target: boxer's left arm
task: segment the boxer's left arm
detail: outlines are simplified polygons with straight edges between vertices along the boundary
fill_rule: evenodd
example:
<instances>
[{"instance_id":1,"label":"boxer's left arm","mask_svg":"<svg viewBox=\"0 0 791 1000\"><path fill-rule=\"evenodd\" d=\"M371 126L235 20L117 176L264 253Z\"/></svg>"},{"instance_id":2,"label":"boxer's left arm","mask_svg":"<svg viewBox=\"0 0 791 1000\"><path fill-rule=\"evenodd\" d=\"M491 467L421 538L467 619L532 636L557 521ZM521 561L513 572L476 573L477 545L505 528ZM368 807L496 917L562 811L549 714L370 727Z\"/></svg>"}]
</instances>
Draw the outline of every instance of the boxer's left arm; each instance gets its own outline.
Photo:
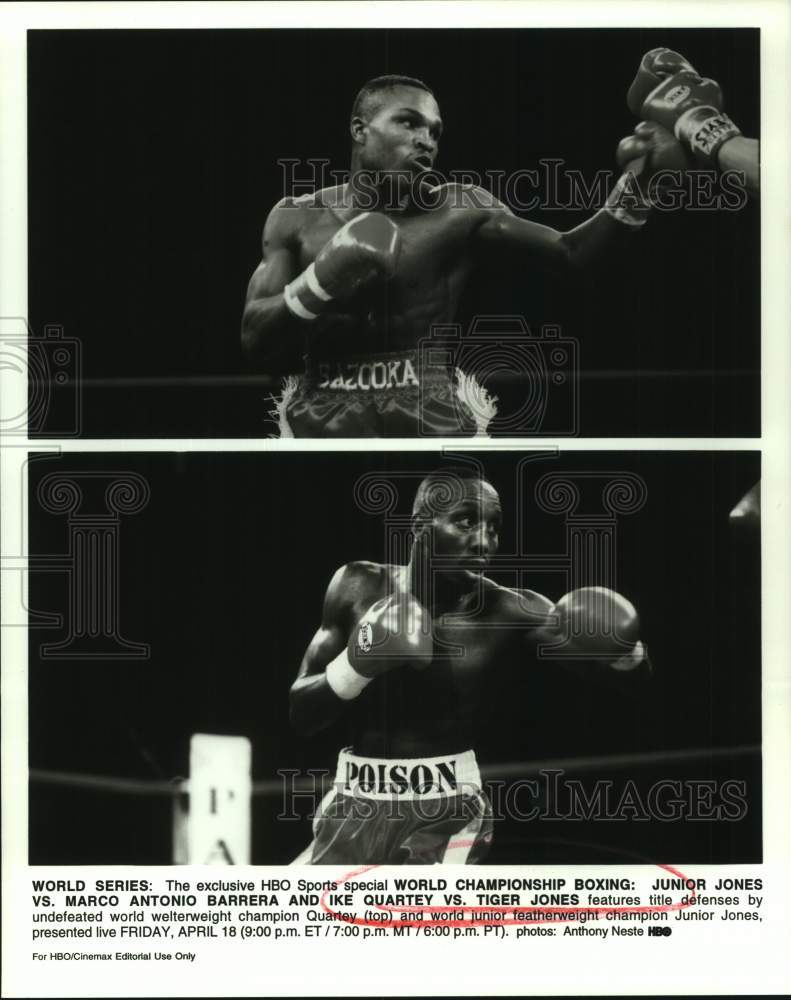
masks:
<instances>
[{"instance_id":1,"label":"boxer's left arm","mask_svg":"<svg viewBox=\"0 0 791 1000\"><path fill-rule=\"evenodd\" d=\"M477 231L477 240L483 244L534 256L538 261L555 270L583 269L605 258L608 253L633 245L632 240L646 222L651 209L651 182L657 175L687 169L688 159L680 144L668 130L654 123L639 123L632 135L622 140L616 151L617 163L624 172L607 197L603 208L587 220L570 231L562 232L514 215L506 205L489 195L487 205L481 209L482 219ZM477 205L481 205L483 192L477 191Z\"/></svg>"},{"instance_id":2,"label":"boxer's left arm","mask_svg":"<svg viewBox=\"0 0 791 1000\"><path fill-rule=\"evenodd\" d=\"M566 595L555 604L538 594L543 604L532 613L545 621L527 633L529 643L537 652L539 659L546 657L577 674L590 674L593 670L613 678L625 675L648 676L653 671L645 644L636 637L639 626L639 619L633 605L620 595L605 588L586 588ZM611 657L606 651L612 645L617 654Z\"/></svg>"},{"instance_id":3,"label":"boxer's left arm","mask_svg":"<svg viewBox=\"0 0 791 1000\"><path fill-rule=\"evenodd\" d=\"M538 223L515 216L506 205L499 203L491 209L477 231L477 241L483 245L498 247L534 258L552 270L563 271L574 269L583 269L606 253L629 244L635 233L642 224L641 218L635 212L635 221L631 224L617 219L607 209L602 209L579 226L567 232L562 232Z\"/></svg>"},{"instance_id":4,"label":"boxer's left arm","mask_svg":"<svg viewBox=\"0 0 791 1000\"><path fill-rule=\"evenodd\" d=\"M654 674L653 666L644 643L639 639L631 651L616 659L610 660L592 656L586 659L582 653L565 657L561 654L545 656L545 654L558 640L558 635L552 630L535 632L530 642L532 655L537 656L538 661L560 669L567 675L580 678L594 679L614 689L636 693L643 691L643 685L653 678Z\"/></svg>"}]
</instances>

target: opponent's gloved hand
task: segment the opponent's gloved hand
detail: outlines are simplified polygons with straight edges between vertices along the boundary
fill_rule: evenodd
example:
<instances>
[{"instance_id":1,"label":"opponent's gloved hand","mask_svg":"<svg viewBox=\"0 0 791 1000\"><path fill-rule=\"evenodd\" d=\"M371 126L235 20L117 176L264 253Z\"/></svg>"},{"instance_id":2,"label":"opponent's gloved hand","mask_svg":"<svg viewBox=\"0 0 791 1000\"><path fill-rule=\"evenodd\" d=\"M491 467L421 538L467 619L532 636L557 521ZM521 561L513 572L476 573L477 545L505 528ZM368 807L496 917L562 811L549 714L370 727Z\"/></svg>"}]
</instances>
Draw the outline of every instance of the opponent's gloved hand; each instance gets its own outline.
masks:
<instances>
[{"instance_id":1,"label":"opponent's gloved hand","mask_svg":"<svg viewBox=\"0 0 791 1000\"><path fill-rule=\"evenodd\" d=\"M400 235L397 227L387 216L374 212L365 212L350 221L337 231L321 250L313 263L284 289L284 301L290 311L301 319L314 320L326 310L331 301L349 299L362 287L376 279L390 277L394 271L400 249Z\"/></svg>"},{"instance_id":2,"label":"opponent's gloved hand","mask_svg":"<svg viewBox=\"0 0 791 1000\"><path fill-rule=\"evenodd\" d=\"M631 112L641 118L643 105L648 95L666 80L683 71L697 74L695 68L680 54L663 46L649 51L642 58L636 75L627 93L627 104Z\"/></svg>"},{"instance_id":3,"label":"opponent's gloved hand","mask_svg":"<svg viewBox=\"0 0 791 1000\"><path fill-rule=\"evenodd\" d=\"M639 617L635 608L625 597L605 587L584 587L563 596L549 612L557 616L557 625L548 633L563 639L562 653L572 658L604 660L617 670L623 671L633 669L645 659L645 648L639 640Z\"/></svg>"},{"instance_id":4,"label":"opponent's gloved hand","mask_svg":"<svg viewBox=\"0 0 791 1000\"><path fill-rule=\"evenodd\" d=\"M712 79L702 78L683 56L666 48L659 48L650 51L644 56L627 96L627 102L633 113L656 122L671 130L674 134L697 158L708 166L716 166L719 148L729 139L742 134L740 130L722 110L723 97L719 84Z\"/></svg>"},{"instance_id":5,"label":"opponent's gloved hand","mask_svg":"<svg viewBox=\"0 0 791 1000\"><path fill-rule=\"evenodd\" d=\"M411 593L397 593L376 601L361 619L350 636L345 650L328 665L325 672L328 684L339 697L346 700L354 698L375 678L402 666L425 667L430 663L433 655L433 640L429 613Z\"/></svg>"},{"instance_id":6,"label":"opponent's gloved hand","mask_svg":"<svg viewBox=\"0 0 791 1000\"><path fill-rule=\"evenodd\" d=\"M625 172L609 196L605 207L619 221L640 226L645 220L645 214L655 199L656 187L671 181L670 171L676 172L688 169L692 164L689 155L669 130L653 122L641 122L636 126L633 134L621 140L616 151L616 159L619 167Z\"/></svg>"}]
</instances>

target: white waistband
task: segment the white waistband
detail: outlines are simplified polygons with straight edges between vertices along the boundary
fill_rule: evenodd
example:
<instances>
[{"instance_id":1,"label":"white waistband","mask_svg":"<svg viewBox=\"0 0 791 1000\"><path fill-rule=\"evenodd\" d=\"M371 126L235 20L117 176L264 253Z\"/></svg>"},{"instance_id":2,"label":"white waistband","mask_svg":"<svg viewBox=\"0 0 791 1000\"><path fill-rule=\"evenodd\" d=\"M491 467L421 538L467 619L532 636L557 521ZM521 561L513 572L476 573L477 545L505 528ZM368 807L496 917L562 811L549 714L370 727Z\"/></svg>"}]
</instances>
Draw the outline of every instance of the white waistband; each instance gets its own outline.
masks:
<instances>
[{"instance_id":1,"label":"white waistband","mask_svg":"<svg viewBox=\"0 0 791 1000\"><path fill-rule=\"evenodd\" d=\"M470 750L457 754L428 758L372 758L356 755L348 747L339 753L335 782L336 791L345 795L392 801L438 798L461 794L476 794L481 788L481 779L474 751Z\"/></svg>"}]
</instances>

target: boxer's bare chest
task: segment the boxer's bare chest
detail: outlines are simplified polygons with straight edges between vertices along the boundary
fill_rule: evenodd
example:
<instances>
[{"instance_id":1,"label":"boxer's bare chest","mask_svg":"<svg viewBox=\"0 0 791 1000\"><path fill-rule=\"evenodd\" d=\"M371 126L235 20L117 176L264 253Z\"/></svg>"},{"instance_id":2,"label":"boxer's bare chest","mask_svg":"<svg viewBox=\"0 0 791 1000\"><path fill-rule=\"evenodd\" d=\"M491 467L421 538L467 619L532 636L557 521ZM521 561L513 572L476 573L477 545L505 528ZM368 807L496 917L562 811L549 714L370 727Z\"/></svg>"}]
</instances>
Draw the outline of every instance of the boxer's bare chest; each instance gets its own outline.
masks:
<instances>
[{"instance_id":1,"label":"boxer's bare chest","mask_svg":"<svg viewBox=\"0 0 791 1000\"><path fill-rule=\"evenodd\" d=\"M493 619L464 624L437 621L433 622L434 656L429 666L420 667L405 665L380 678L375 689L373 684L365 707L360 706L353 742L360 752L383 756L432 756L474 748L500 709L509 689L508 680L513 670L524 669L527 652L522 653L519 630L498 630Z\"/></svg>"},{"instance_id":2,"label":"boxer's bare chest","mask_svg":"<svg viewBox=\"0 0 791 1000\"><path fill-rule=\"evenodd\" d=\"M399 304L414 306L419 298L436 296L439 286L462 277L469 268L472 239L478 223L472 212L466 209L447 205L436 210L407 215L394 214L389 217L398 225L400 237L400 251L394 275L387 283L387 296L390 310L398 308ZM303 268L313 261L327 242L349 220L332 209L311 209L297 235L299 250L299 267Z\"/></svg>"},{"instance_id":3,"label":"boxer's bare chest","mask_svg":"<svg viewBox=\"0 0 791 1000\"><path fill-rule=\"evenodd\" d=\"M525 614L518 604L503 597L500 589L489 590L482 586L461 597L454 610L434 617L431 624L434 646L434 655L430 665L419 668L405 667L400 680L410 688L420 689L423 705L437 698L446 702L452 690L454 699L468 702L473 709L491 683L493 673L500 673L530 654L532 634L538 619ZM349 635L372 603L399 589L402 584L399 571L394 570L382 577L377 586L372 586L359 593L350 610L348 621Z\"/></svg>"},{"instance_id":4,"label":"boxer's bare chest","mask_svg":"<svg viewBox=\"0 0 791 1000\"><path fill-rule=\"evenodd\" d=\"M433 621L434 653L431 667L438 675L442 675L459 690L473 694L486 683L492 672L503 666L506 660L511 660L519 646L519 630L502 627L495 611L489 609L467 616L444 616Z\"/></svg>"}]
</instances>

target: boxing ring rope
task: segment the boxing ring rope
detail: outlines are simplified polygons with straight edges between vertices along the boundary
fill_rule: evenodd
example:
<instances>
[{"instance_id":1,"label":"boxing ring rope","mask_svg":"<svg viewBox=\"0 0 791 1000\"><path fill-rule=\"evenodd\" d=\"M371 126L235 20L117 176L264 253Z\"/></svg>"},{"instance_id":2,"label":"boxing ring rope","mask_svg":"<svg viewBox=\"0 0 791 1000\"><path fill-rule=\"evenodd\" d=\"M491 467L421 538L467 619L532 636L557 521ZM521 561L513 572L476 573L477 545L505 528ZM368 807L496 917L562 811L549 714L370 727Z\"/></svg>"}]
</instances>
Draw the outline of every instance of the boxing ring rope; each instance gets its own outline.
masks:
<instances>
[{"instance_id":1,"label":"boxing ring rope","mask_svg":"<svg viewBox=\"0 0 791 1000\"><path fill-rule=\"evenodd\" d=\"M578 772L588 770L607 770L707 760L743 758L760 754L761 745L743 745L732 747L699 748L639 753L549 759L541 761L516 761L480 766L481 778L485 781L500 778L533 776L543 771L559 770ZM32 783L130 795L176 796L188 792L188 778L176 778L169 780L134 779L40 769L30 769L29 777ZM277 795L283 791L283 783L273 778L252 782L251 793L252 797ZM312 780L298 778L289 784L290 790L301 791L315 789L316 783ZM331 779L333 772L326 776Z\"/></svg>"},{"instance_id":2,"label":"boxing ring rope","mask_svg":"<svg viewBox=\"0 0 791 1000\"><path fill-rule=\"evenodd\" d=\"M30 784L115 795L169 799L172 817L170 864L252 864L252 800L285 795L313 797L317 801L330 791L335 772L316 769L301 777L298 771L284 770L278 779L250 780L251 744L247 738L193 734L190 745L190 778L177 776L169 780L127 778L35 768L29 771ZM694 748L637 753L505 762L480 767L482 783L505 779L523 779L550 773L610 772L621 769L758 757L762 746L749 744L730 747ZM611 850L605 846L592 845L598 852ZM555 846L563 846L556 836Z\"/></svg>"},{"instance_id":3,"label":"boxing ring rope","mask_svg":"<svg viewBox=\"0 0 791 1000\"><path fill-rule=\"evenodd\" d=\"M80 378L80 385L85 388L107 389L126 388L192 388L213 387L241 388L248 386L269 389L280 385L281 378L255 374L228 374L218 375L115 377L111 378L87 377ZM759 370L752 368L707 368L694 370L686 369L624 370L602 369L592 369L576 372L574 377L592 380L633 378L636 374L643 378L666 378L691 379L721 377L742 378L755 376ZM515 381L525 380L524 372L503 372L498 374L498 380ZM46 379L44 384L56 388L55 383Z\"/></svg>"}]
</instances>

